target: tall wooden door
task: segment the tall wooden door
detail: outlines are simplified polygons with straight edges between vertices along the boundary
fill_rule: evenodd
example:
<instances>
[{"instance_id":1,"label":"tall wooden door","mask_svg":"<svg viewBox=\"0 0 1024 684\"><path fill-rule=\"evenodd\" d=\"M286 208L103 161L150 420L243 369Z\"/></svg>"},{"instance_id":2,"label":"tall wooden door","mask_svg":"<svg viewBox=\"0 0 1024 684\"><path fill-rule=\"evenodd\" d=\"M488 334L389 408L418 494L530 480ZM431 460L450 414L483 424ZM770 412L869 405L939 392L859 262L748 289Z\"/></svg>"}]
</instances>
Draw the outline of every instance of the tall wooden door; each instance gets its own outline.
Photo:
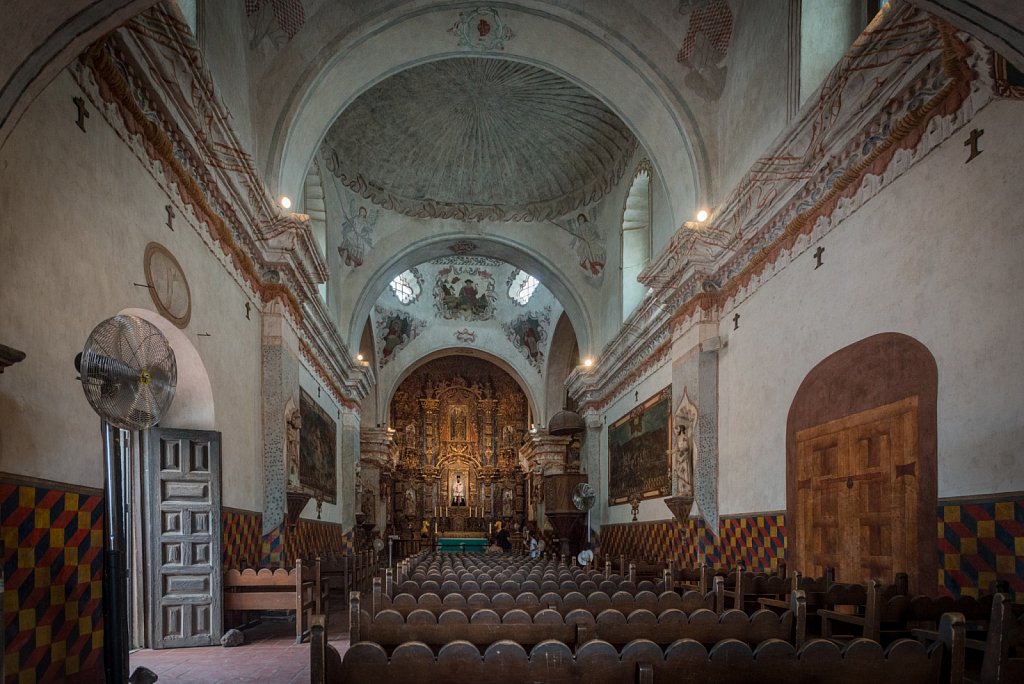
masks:
<instances>
[{"instance_id":1,"label":"tall wooden door","mask_svg":"<svg viewBox=\"0 0 1024 684\"><path fill-rule=\"evenodd\" d=\"M891 583L896 572L907 572L911 579L911 590L916 592L918 489L917 396L906 399L797 432L797 518L795 522L796 559L804 573L820 577L826 565L834 567L839 581L862 582L872 577Z\"/></svg>"},{"instance_id":2,"label":"tall wooden door","mask_svg":"<svg viewBox=\"0 0 1024 684\"><path fill-rule=\"evenodd\" d=\"M149 561L148 578L150 640L152 648L166 648L214 645L220 640L222 629L220 491L221 487L220 432L153 428L148 434L146 468L146 488Z\"/></svg>"}]
</instances>

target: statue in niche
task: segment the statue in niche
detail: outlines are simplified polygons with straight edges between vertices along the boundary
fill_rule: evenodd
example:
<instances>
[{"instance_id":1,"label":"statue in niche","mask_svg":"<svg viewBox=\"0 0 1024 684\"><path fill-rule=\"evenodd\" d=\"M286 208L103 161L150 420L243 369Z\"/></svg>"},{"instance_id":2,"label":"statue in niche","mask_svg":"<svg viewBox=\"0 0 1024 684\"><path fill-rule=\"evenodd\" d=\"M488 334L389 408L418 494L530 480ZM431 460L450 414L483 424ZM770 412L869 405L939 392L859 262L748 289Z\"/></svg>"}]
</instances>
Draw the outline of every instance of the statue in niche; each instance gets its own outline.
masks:
<instances>
[{"instance_id":1,"label":"statue in niche","mask_svg":"<svg viewBox=\"0 0 1024 684\"><path fill-rule=\"evenodd\" d=\"M408 487L405 493L404 511L406 516L411 519L417 515L416 508L416 495L415 491L412 487Z\"/></svg>"},{"instance_id":2,"label":"statue in niche","mask_svg":"<svg viewBox=\"0 0 1024 684\"><path fill-rule=\"evenodd\" d=\"M361 510L365 515L365 522L376 522L376 497L373 490L369 488L365 488L362 493L361 498Z\"/></svg>"},{"instance_id":3,"label":"statue in niche","mask_svg":"<svg viewBox=\"0 0 1024 684\"><path fill-rule=\"evenodd\" d=\"M693 427L696 422L696 408L690 401L685 389L683 396L675 415L674 441L672 458L673 486L675 496L694 496L693 469Z\"/></svg>"},{"instance_id":4,"label":"statue in niche","mask_svg":"<svg viewBox=\"0 0 1024 684\"><path fill-rule=\"evenodd\" d=\"M502 501L502 513L503 517L510 518L513 514L513 507L514 495L511 488L507 488L503 490Z\"/></svg>"},{"instance_id":5,"label":"statue in niche","mask_svg":"<svg viewBox=\"0 0 1024 684\"><path fill-rule=\"evenodd\" d=\"M508 424L503 427L503 442L506 447L516 447L516 427L510 424Z\"/></svg>"},{"instance_id":6,"label":"statue in niche","mask_svg":"<svg viewBox=\"0 0 1024 684\"><path fill-rule=\"evenodd\" d=\"M450 433L452 441L466 441L468 429L468 415L467 408L463 405L456 405L451 408L450 415Z\"/></svg>"},{"instance_id":7,"label":"statue in niche","mask_svg":"<svg viewBox=\"0 0 1024 684\"><path fill-rule=\"evenodd\" d=\"M414 449L418 446L417 441L417 428L414 421L411 421L405 426L404 433L405 446L410 449Z\"/></svg>"},{"instance_id":8,"label":"statue in niche","mask_svg":"<svg viewBox=\"0 0 1024 684\"><path fill-rule=\"evenodd\" d=\"M300 484L300 467L299 458L300 446L301 414L298 408L292 408L286 417L286 451L287 473L287 483L290 488L298 488Z\"/></svg>"},{"instance_id":9,"label":"statue in niche","mask_svg":"<svg viewBox=\"0 0 1024 684\"><path fill-rule=\"evenodd\" d=\"M465 487L461 479L461 474L457 474L455 482L452 485L451 499L450 506L466 506Z\"/></svg>"}]
</instances>

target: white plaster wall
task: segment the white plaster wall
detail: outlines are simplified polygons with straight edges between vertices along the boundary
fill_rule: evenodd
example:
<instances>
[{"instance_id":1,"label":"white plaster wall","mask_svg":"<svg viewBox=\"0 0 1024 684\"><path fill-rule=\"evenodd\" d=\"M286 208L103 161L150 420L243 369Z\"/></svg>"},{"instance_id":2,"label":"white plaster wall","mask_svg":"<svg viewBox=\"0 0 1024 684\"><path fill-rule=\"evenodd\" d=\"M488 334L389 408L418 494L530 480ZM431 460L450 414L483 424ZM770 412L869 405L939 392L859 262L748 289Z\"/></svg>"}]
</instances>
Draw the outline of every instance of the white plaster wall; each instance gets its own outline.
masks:
<instances>
[{"instance_id":1,"label":"white plaster wall","mask_svg":"<svg viewBox=\"0 0 1024 684\"><path fill-rule=\"evenodd\" d=\"M1024 106L1021 102L995 101L968 125L985 130L982 155L967 165L963 129L821 240L824 266L814 271L813 245L734 310L741 314L739 330L731 330L732 309L722 313L723 329L728 328L728 346L720 356L720 498L722 514L785 509L785 438L787 414L798 387L809 371L826 356L854 342L879 332L899 332L916 338L932 352L938 365L938 496L987 495L1024 489L1024 346L1024 309L1019 301L1024 282L1019 258L1024 252L1024 224L1019 203L1024 187L1019 171L1024 144L1019 128Z\"/></svg>"},{"instance_id":2,"label":"white plaster wall","mask_svg":"<svg viewBox=\"0 0 1024 684\"><path fill-rule=\"evenodd\" d=\"M719 163L715 171L715 195L709 198L713 205L722 202L782 129L787 119L787 85L789 78L787 47L789 39L787 2L780 0L765 2L761 0L730 0L734 21L732 44L727 61L729 71L725 87L719 102L716 132ZM682 220L693 220L691 216L684 216Z\"/></svg>"},{"instance_id":3,"label":"white plaster wall","mask_svg":"<svg viewBox=\"0 0 1024 684\"><path fill-rule=\"evenodd\" d=\"M600 471L598 505L594 509L592 525L597 528L599 525L632 522L631 506L627 503L612 506L608 505L609 450L608 437L608 427L641 403L673 383L671 362L667 361L636 386L630 388L607 407L601 415L605 425L600 432L588 431L588 438L595 434L600 434ZM638 522L670 519L672 515L664 503L663 498L641 500L638 516ZM672 403L676 402L679 398L672 396ZM596 480L591 476L591 484Z\"/></svg>"},{"instance_id":4,"label":"white plaster wall","mask_svg":"<svg viewBox=\"0 0 1024 684\"><path fill-rule=\"evenodd\" d=\"M865 8L866 3L861 0L801 0L799 90L801 106L811 96L860 34L866 25Z\"/></svg>"},{"instance_id":5,"label":"white plaster wall","mask_svg":"<svg viewBox=\"0 0 1024 684\"><path fill-rule=\"evenodd\" d=\"M199 40L204 62L211 75L219 96L231 115L231 125L244 150L253 150L255 144L252 120L252 94L256 88L270 94L285 88L283 84L270 81L255 84L250 81L249 70L250 51L249 42L251 33L242 2L203 1L199 8L202 13ZM301 195L301 185L291 190L293 200Z\"/></svg>"},{"instance_id":6,"label":"white plaster wall","mask_svg":"<svg viewBox=\"0 0 1024 684\"><path fill-rule=\"evenodd\" d=\"M178 211L174 232L165 226L168 197L92 106L86 134L77 128L72 97L82 93L65 71L35 101L0 152L0 337L4 343L27 352L27 359L0 376L0 471L93 487L103 486L99 420L85 400L72 363L94 325L126 308L155 308L144 284L143 256L146 243L159 240L177 257L189 281L193 303L191 323L184 331L195 347L211 379L217 429L222 432L223 505L260 511L262 496L259 425L259 316L246 321L244 303L249 300Z\"/></svg>"}]
</instances>

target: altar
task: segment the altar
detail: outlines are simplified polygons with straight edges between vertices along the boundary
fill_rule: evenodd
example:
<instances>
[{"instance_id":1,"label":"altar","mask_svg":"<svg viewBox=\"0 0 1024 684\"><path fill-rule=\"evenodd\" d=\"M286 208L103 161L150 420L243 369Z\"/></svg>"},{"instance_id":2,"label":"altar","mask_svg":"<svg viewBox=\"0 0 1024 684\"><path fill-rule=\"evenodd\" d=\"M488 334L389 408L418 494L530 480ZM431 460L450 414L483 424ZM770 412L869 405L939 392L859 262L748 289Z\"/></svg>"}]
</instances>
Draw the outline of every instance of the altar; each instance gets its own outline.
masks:
<instances>
[{"instance_id":1,"label":"altar","mask_svg":"<svg viewBox=\"0 0 1024 684\"><path fill-rule=\"evenodd\" d=\"M488 545L488 541L482 532L447 532L437 539L437 551L442 553L449 552L468 552L481 553L487 550Z\"/></svg>"}]
</instances>

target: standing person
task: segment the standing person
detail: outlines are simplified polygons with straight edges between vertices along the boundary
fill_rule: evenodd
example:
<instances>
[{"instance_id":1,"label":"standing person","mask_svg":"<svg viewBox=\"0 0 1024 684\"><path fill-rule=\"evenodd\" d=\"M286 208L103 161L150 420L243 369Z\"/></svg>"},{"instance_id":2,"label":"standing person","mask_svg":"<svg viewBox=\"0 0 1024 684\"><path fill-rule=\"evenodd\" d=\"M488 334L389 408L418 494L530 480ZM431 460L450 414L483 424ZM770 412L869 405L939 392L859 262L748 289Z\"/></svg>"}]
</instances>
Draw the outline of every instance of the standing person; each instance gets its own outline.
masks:
<instances>
[{"instance_id":1,"label":"standing person","mask_svg":"<svg viewBox=\"0 0 1024 684\"><path fill-rule=\"evenodd\" d=\"M512 547L509 531L507 525L503 525L501 529L497 534L497 543L501 548L503 552L507 553L511 551Z\"/></svg>"},{"instance_id":2,"label":"standing person","mask_svg":"<svg viewBox=\"0 0 1024 684\"><path fill-rule=\"evenodd\" d=\"M538 540L535 532L531 531L530 533L529 548L529 556L531 559L535 559L539 558L540 554Z\"/></svg>"}]
</instances>

